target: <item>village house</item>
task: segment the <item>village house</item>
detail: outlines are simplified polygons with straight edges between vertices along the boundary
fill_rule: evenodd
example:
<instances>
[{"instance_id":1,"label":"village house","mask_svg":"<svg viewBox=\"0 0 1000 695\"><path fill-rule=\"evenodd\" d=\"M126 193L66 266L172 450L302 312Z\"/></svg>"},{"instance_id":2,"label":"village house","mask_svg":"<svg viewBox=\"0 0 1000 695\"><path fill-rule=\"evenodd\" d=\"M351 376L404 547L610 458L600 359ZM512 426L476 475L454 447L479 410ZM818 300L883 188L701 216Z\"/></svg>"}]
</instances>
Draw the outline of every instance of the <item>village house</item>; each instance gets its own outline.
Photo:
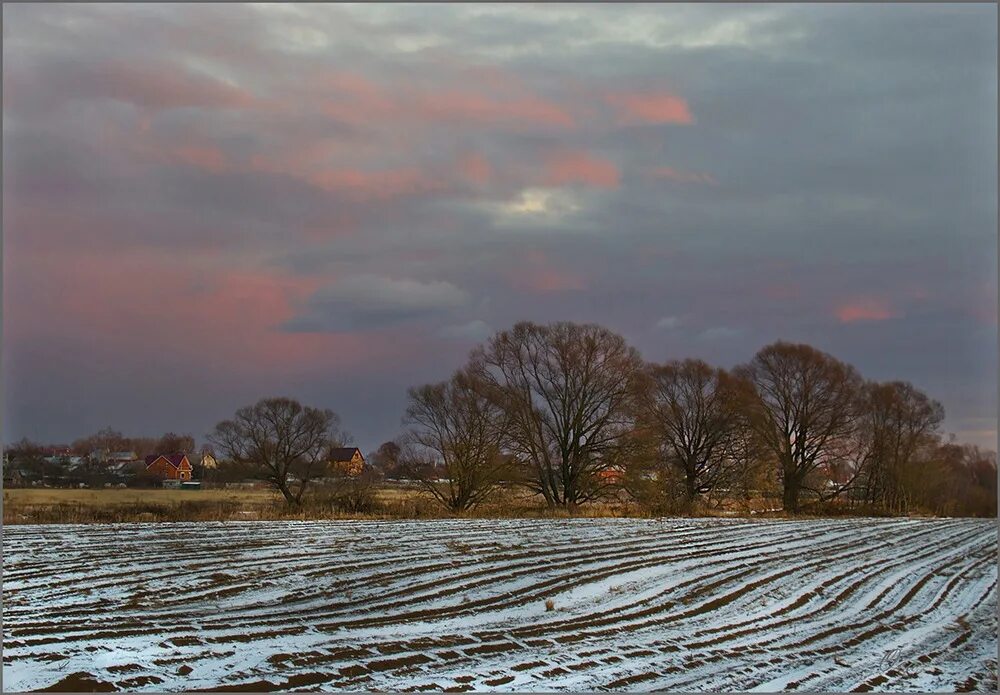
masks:
<instances>
[{"instance_id":1,"label":"village house","mask_svg":"<svg viewBox=\"0 0 1000 695\"><path fill-rule=\"evenodd\" d=\"M70 448L65 446L57 446L53 447L46 447L42 449L43 458L47 463L58 464L77 464L83 459L79 456L75 456Z\"/></svg>"},{"instance_id":2,"label":"village house","mask_svg":"<svg viewBox=\"0 0 1000 695\"><path fill-rule=\"evenodd\" d=\"M173 454L155 454L145 457L145 472L162 480L189 481L192 477L192 467L187 455L183 453Z\"/></svg>"},{"instance_id":3,"label":"village house","mask_svg":"<svg viewBox=\"0 0 1000 695\"><path fill-rule=\"evenodd\" d=\"M597 471L597 479L603 484L620 484L624 481L625 475L624 470L620 467L615 466Z\"/></svg>"},{"instance_id":4,"label":"village house","mask_svg":"<svg viewBox=\"0 0 1000 695\"><path fill-rule=\"evenodd\" d=\"M330 459L331 467L336 471L349 476L354 477L360 475L364 469L365 465L365 460L360 450L356 447L339 447L331 450Z\"/></svg>"}]
</instances>

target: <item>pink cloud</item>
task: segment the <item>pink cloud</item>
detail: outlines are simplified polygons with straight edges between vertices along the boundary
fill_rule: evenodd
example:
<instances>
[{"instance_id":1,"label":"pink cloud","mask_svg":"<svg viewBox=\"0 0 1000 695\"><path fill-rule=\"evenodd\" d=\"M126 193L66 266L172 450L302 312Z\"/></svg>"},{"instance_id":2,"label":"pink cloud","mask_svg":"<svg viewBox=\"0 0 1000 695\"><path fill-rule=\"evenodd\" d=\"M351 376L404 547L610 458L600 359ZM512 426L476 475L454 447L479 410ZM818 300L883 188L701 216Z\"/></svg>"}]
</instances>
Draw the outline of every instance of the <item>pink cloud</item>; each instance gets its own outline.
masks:
<instances>
[{"instance_id":1,"label":"pink cloud","mask_svg":"<svg viewBox=\"0 0 1000 695\"><path fill-rule=\"evenodd\" d=\"M148 108L198 104L208 107L240 108L250 132L266 132L267 137L246 138L247 148L218 142L206 132L188 124L183 130L158 128L149 111L140 112L136 126L125 133L115 122L108 125L108 146L154 163L192 167L213 174L255 172L288 177L328 192L341 193L361 201L379 201L451 191L469 191L469 184L517 189L537 181L549 185L581 184L609 188L618 187L621 175L616 165L586 152L564 151L547 156L540 171L509 164L502 171L478 152L456 153L449 164L425 156L424 134L454 127L527 130L576 127L571 109L534 93L517 75L497 68L461 69L451 73L451 83L422 86L382 84L362 73L346 71L320 71L303 80L308 89L295 87L280 100L260 100L241 88L181 71L161 79L166 94L155 98L142 92L144 71L116 65L108 81L118 93L129 94ZM295 128L302 113L312 111L373 133L361 139L353 132ZM158 87L162 83L152 78L149 83Z\"/></svg>"},{"instance_id":2,"label":"pink cloud","mask_svg":"<svg viewBox=\"0 0 1000 695\"><path fill-rule=\"evenodd\" d=\"M585 287L583 280L580 276L572 272L550 268L538 268L530 271L525 279L524 285L530 289L539 292L549 292L581 290Z\"/></svg>"},{"instance_id":3,"label":"pink cloud","mask_svg":"<svg viewBox=\"0 0 1000 695\"><path fill-rule=\"evenodd\" d=\"M225 155L219 148L212 146L199 147L195 146L182 146L173 151L172 155L176 160L213 173L220 173L228 169L229 164Z\"/></svg>"},{"instance_id":4,"label":"pink cloud","mask_svg":"<svg viewBox=\"0 0 1000 695\"><path fill-rule=\"evenodd\" d=\"M569 111L554 103L532 95L526 95L510 99L501 97L497 98L472 91L453 90L442 93L422 95L413 104L416 114L423 118L439 122L486 125L527 125L569 128L575 127L575 121Z\"/></svg>"},{"instance_id":5,"label":"pink cloud","mask_svg":"<svg viewBox=\"0 0 1000 695\"><path fill-rule=\"evenodd\" d=\"M129 102L146 109L158 110L184 107L236 108L242 109L260 107L263 103L246 89L203 75L196 75L173 66L160 66L150 67L121 63L106 63L93 72L79 77L89 96L97 95Z\"/></svg>"},{"instance_id":6,"label":"pink cloud","mask_svg":"<svg viewBox=\"0 0 1000 695\"><path fill-rule=\"evenodd\" d=\"M686 100L669 92L632 92L607 94L606 99L618 112L618 124L625 125L648 123L662 123L691 124L694 120Z\"/></svg>"},{"instance_id":7,"label":"pink cloud","mask_svg":"<svg viewBox=\"0 0 1000 695\"><path fill-rule=\"evenodd\" d=\"M616 188L620 181L620 173L618 167L610 161L595 156L585 151L561 151L547 157L544 164L545 172L544 184L554 186L576 183L586 184L597 187Z\"/></svg>"},{"instance_id":8,"label":"pink cloud","mask_svg":"<svg viewBox=\"0 0 1000 695\"><path fill-rule=\"evenodd\" d=\"M397 97L362 74L356 73L339 72L323 74L309 82L309 92L299 97L306 102L317 95L320 97L320 111L328 116L345 122L361 125L375 121L391 120L402 115Z\"/></svg>"},{"instance_id":9,"label":"pink cloud","mask_svg":"<svg viewBox=\"0 0 1000 695\"><path fill-rule=\"evenodd\" d=\"M470 78L470 85L451 84L441 87L430 85L418 89L410 87L392 89L377 83L362 74L341 72L321 74L309 81L310 91L301 95L301 99L307 101L319 95L321 111L331 118L362 126L399 124L412 129L440 123L503 127L542 127L573 128L577 124L570 110L531 91L515 75L494 69L469 69L456 76Z\"/></svg>"},{"instance_id":10,"label":"pink cloud","mask_svg":"<svg viewBox=\"0 0 1000 695\"><path fill-rule=\"evenodd\" d=\"M487 159L479 153L471 153L463 156L457 162L456 167L459 174L462 178L477 184L482 185L489 183L492 179L494 174L493 168Z\"/></svg>"},{"instance_id":11,"label":"pink cloud","mask_svg":"<svg viewBox=\"0 0 1000 695\"><path fill-rule=\"evenodd\" d=\"M841 323L851 323L863 321L881 321L890 319L896 316L888 301L883 299L867 297L850 300L835 308L834 314Z\"/></svg>"},{"instance_id":12,"label":"pink cloud","mask_svg":"<svg viewBox=\"0 0 1000 695\"><path fill-rule=\"evenodd\" d=\"M585 288L584 278L578 273L557 267L552 263L544 252L537 250L531 250L524 254L521 264L510 275L509 280L514 288L524 288L532 292L539 293L557 292L581 290Z\"/></svg>"},{"instance_id":13,"label":"pink cloud","mask_svg":"<svg viewBox=\"0 0 1000 695\"><path fill-rule=\"evenodd\" d=\"M360 332L306 334L282 331L281 326L296 314L298 306L322 284L321 278L248 268L227 268L211 262L216 256L206 252L203 265L181 264L161 253L134 250L115 255L73 252L72 264L56 253L22 256L32 266L32 273L15 277L18 291L31 293L33 303L12 302L10 316L5 316L8 338L20 344L84 342L89 353L126 359L138 354L157 354L170 363L200 365L209 356L219 372L240 373L259 378L263 375L334 364L364 368L406 349L400 341L374 341Z\"/></svg>"},{"instance_id":14,"label":"pink cloud","mask_svg":"<svg viewBox=\"0 0 1000 695\"><path fill-rule=\"evenodd\" d=\"M717 182L712 175L705 173L691 172L679 170L671 167L657 167L650 170L649 175L654 178L659 179L666 179L682 183L702 183L712 185L717 185Z\"/></svg>"},{"instance_id":15,"label":"pink cloud","mask_svg":"<svg viewBox=\"0 0 1000 695\"><path fill-rule=\"evenodd\" d=\"M326 169L304 175L293 171L292 176L300 178L317 187L332 192L343 192L362 200L384 200L407 195L415 195L444 190L447 186L441 179L415 168L406 168L393 170L369 171L357 169Z\"/></svg>"},{"instance_id":16,"label":"pink cloud","mask_svg":"<svg viewBox=\"0 0 1000 695\"><path fill-rule=\"evenodd\" d=\"M790 300L795 298L801 294L801 288L793 283L777 283L767 285L761 289L764 297L774 300Z\"/></svg>"}]
</instances>

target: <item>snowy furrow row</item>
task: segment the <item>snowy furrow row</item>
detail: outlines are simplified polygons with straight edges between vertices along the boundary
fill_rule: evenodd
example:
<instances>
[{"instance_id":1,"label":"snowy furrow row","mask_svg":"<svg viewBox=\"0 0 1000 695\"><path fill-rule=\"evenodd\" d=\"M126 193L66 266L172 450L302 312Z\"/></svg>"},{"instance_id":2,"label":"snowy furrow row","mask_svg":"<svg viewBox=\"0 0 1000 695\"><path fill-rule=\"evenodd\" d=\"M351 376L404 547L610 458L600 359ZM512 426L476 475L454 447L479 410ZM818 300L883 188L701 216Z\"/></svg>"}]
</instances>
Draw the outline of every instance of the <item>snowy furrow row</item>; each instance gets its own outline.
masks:
<instances>
[{"instance_id":1,"label":"snowy furrow row","mask_svg":"<svg viewBox=\"0 0 1000 695\"><path fill-rule=\"evenodd\" d=\"M578 520L454 520L415 522L264 522L154 525L9 527L4 532L4 683L11 691L52 686L86 691L102 683L129 690L255 689L696 690L947 690L995 684L997 532L993 523L974 520L863 519L774 521L729 519L671 520L582 519Z\"/></svg>"}]
</instances>

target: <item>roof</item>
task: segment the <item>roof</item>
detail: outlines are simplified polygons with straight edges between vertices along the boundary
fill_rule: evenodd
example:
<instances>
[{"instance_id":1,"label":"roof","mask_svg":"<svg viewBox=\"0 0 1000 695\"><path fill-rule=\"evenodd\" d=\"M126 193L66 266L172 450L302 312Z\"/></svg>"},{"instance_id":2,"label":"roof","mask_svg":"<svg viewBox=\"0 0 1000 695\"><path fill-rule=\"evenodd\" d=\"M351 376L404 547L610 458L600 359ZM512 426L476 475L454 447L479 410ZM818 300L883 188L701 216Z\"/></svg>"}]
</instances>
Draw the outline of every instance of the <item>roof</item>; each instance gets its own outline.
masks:
<instances>
[{"instance_id":1,"label":"roof","mask_svg":"<svg viewBox=\"0 0 1000 695\"><path fill-rule=\"evenodd\" d=\"M331 449L330 456L333 461L350 461L356 452L361 453L357 447L339 447Z\"/></svg>"},{"instance_id":2,"label":"roof","mask_svg":"<svg viewBox=\"0 0 1000 695\"><path fill-rule=\"evenodd\" d=\"M146 467L141 461L127 461L119 462L112 466L110 469L120 474L139 473Z\"/></svg>"},{"instance_id":3,"label":"roof","mask_svg":"<svg viewBox=\"0 0 1000 695\"><path fill-rule=\"evenodd\" d=\"M56 446L54 447L44 447L41 449L41 453L46 456L67 456L72 453L70 448L66 446Z\"/></svg>"},{"instance_id":4,"label":"roof","mask_svg":"<svg viewBox=\"0 0 1000 695\"><path fill-rule=\"evenodd\" d=\"M145 457L145 463L147 467L161 457L167 460L170 464L176 468L179 468L182 461L187 455L183 453L176 453L174 454L153 454Z\"/></svg>"}]
</instances>

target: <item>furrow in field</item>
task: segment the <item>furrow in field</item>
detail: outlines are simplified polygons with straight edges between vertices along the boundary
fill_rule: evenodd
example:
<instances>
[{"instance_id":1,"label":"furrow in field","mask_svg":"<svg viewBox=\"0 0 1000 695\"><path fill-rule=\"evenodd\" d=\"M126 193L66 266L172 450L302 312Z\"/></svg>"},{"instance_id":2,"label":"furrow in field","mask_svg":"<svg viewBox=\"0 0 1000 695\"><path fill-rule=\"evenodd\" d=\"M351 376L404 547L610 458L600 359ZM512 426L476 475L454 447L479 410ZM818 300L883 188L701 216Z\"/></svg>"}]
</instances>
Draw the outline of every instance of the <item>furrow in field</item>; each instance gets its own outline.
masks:
<instances>
[{"instance_id":1,"label":"furrow in field","mask_svg":"<svg viewBox=\"0 0 1000 695\"><path fill-rule=\"evenodd\" d=\"M761 607L748 613L746 617L724 625L714 625L693 631L692 635L696 639L686 643L687 648L700 648L717 644L722 640L731 640L744 635L758 634L763 627L769 630L797 621L835 605L846 598L867 580L889 569L902 566L909 561L908 553L922 546L930 535L937 533L936 529L926 529L920 533L909 536L894 548L896 559L887 564L885 558L875 556L873 545L883 541L896 532L890 529L884 529L877 535L868 540L867 544L851 552L830 556L830 547L823 549L819 564L836 561L835 566L848 566L842 572L822 577L822 582L809 581L802 583L794 593L780 599L761 597ZM848 585L828 600L829 595L844 583ZM856 559L859 564L851 564L844 561ZM807 572L807 579L812 580L812 574Z\"/></svg>"},{"instance_id":2,"label":"furrow in field","mask_svg":"<svg viewBox=\"0 0 1000 695\"><path fill-rule=\"evenodd\" d=\"M489 650L506 651L512 651L512 646L510 642L505 640L501 637L496 637L493 643L486 641L474 649L485 651ZM384 645L379 648L384 650L391 645L393 653L406 650L408 645L401 645L394 644L390 645ZM419 645L411 645L416 648ZM488 637L488 635L483 635L483 637Z\"/></svg>"},{"instance_id":3,"label":"furrow in field","mask_svg":"<svg viewBox=\"0 0 1000 695\"><path fill-rule=\"evenodd\" d=\"M699 690L899 688L912 684L938 689L987 682L996 637L996 529L983 521L852 520L791 521L695 520L634 520L379 522L298 522L20 529L4 538L5 582L4 676L9 688L30 689L50 686L75 673L65 684L105 683L132 690L309 689L643 689ZM172 580L190 589L182 604L156 600L155 587ZM47 576L37 558L51 551L54 561ZM556 611L545 611L544 599L555 599ZM893 653L892 665L875 659Z\"/></svg>"},{"instance_id":4,"label":"furrow in field","mask_svg":"<svg viewBox=\"0 0 1000 695\"><path fill-rule=\"evenodd\" d=\"M775 621L768 618L786 614L791 606L782 607L780 603L772 604L766 602L763 608L748 621L734 621L734 625L712 628L700 632L700 634L716 634L715 638L706 642L692 642L686 646L695 647L710 644L736 643L739 647L749 644L766 647L780 640L783 632L776 629L789 625L810 624L816 630L825 625L829 616L834 615L841 619L852 609L848 599L873 580L880 580L880 586L887 582L886 572L896 567L902 571L889 575L892 581L905 580L913 570L912 562L927 557L936 557L937 550L920 552L911 550L905 544L899 551L906 554L904 559L893 563L887 563L882 559L856 569L857 565L851 565L852 569L839 575L837 582L828 585L828 589L838 592L821 601L822 594L816 591L815 587L807 586L803 596L812 596L813 600L801 605L791 615ZM969 540L968 533L966 537L949 536L935 541L951 543ZM759 636L763 630L776 636L769 640L762 641ZM846 585L838 590L833 588L846 580ZM842 562L843 558L830 558L830 562ZM975 536L975 530L970 535Z\"/></svg>"},{"instance_id":5,"label":"furrow in field","mask_svg":"<svg viewBox=\"0 0 1000 695\"><path fill-rule=\"evenodd\" d=\"M382 605L373 606L369 604L365 607L369 610L376 608L382 611ZM511 570L509 568L501 566L500 571L509 575ZM401 602L406 605L412 604L412 597L407 597L407 600ZM261 616L255 613L253 620L258 623L261 621ZM286 610L284 614L280 619L287 620L289 614ZM584 556L584 559L600 555L595 553L595 554ZM574 558L573 562L579 563L580 558ZM625 555L633 551L627 550L626 549ZM530 571L530 567L529 569L524 571ZM313 613L313 614L315 618L315 613Z\"/></svg>"},{"instance_id":6,"label":"furrow in field","mask_svg":"<svg viewBox=\"0 0 1000 695\"><path fill-rule=\"evenodd\" d=\"M881 577L881 581L866 592L857 594L851 603L839 606L833 627L808 621L802 626L807 637L801 638L792 637L793 641L780 637L767 641L765 645L786 650L800 649L807 646L811 649L818 649L831 639L835 637L835 644L842 644L844 633L870 629L907 605L920 590L935 577L935 571L950 565L957 567L963 562L967 562L971 548L964 544L957 547L934 548L913 558L916 562ZM876 612L880 605L895 598L895 603ZM980 541L977 549L988 552L988 548ZM869 616L861 620L851 619L863 615ZM977 545L973 539L973 549Z\"/></svg>"}]
</instances>

